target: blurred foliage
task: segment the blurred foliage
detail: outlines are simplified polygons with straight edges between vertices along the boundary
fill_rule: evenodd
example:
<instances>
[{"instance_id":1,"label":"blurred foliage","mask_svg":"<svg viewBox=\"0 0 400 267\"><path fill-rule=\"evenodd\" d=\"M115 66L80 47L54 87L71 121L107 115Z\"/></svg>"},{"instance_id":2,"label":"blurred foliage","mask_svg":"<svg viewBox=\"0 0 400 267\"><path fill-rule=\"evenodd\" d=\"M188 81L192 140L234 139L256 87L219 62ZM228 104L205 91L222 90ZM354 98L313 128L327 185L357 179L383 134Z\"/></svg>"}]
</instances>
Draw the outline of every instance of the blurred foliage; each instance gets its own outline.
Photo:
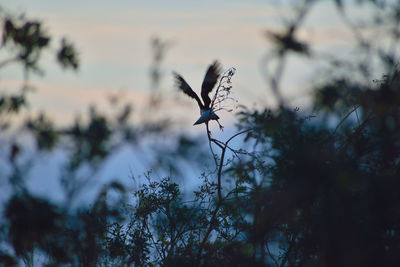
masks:
<instances>
[{"instance_id":1,"label":"blurred foliage","mask_svg":"<svg viewBox=\"0 0 400 267\"><path fill-rule=\"evenodd\" d=\"M57 54L57 58L58 62L62 65L63 68L67 68L70 67L76 70L79 66L79 63L76 50L73 45L73 44L68 41L67 39L63 38L61 42L61 46Z\"/></svg>"},{"instance_id":2,"label":"blurred foliage","mask_svg":"<svg viewBox=\"0 0 400 267\"><path fill-rule=\"evenodd\" d=\"M34 119L27 121L26 126L31 133L34 134L37 143L37 147L41 150L42 149L52 149L57 142L57 135L55 131L51 121L47 118L46 118L44 114L40 114L37 119Z\"/></svg>"},{"instance_id":3,"label":"blurred foliage","mask_svg":"<svg viewBox=\"0 0 400 267\"><path fill-rule=\"evenodd\" d=\"M2 46L11 45L16 48L16 55L15 59L21 61L24 65L25 69L34 68L36 67L37 62L40 57L40 53L43 49L49 45L50 39L44 31L40 22L36 21L26 21L22 19L18 19L6 18L4 22L3 32L2 39Z\"/></svg>"},{"instance_id":4,"label":"blurred foliage","mask_svg":"<svg viewBox=\"0 0 400 267\"><path fill-rule=\"evenodd\" d=\"M71 125L59 127L44 113L35 116L27 110L29 75L25 75L20 91L8 95L2 94L0 100L0 115L3 183L10 188L7 200L1 205L2 217L0 224L0 266L33 266L39 261L41 266L313 266L400 266L400 196L397 191L400 185L400 71L396 54L391 50L386 50L361 34L361 30L346 16L346 7L352 2L373 7L374 14L367 23L371 30L385 31L387 39L397 43L400 6L392 1L333 1L344 22L352 31L357 42L357 52L368 57L335 59L335 55L323 56L328 61L326 74L314 87L311 114L289 106L281 91L281 81L285 66L293 56L308 55L302 59L309 61L321 59L309 43L297 39L296 34L317 1L305 0L295 6L295 13L283 31L270 32L267 36L276 47L263 60L263 70L268 84L279 104L276 109L251 109L243 107L237 115L237 133L224 142L213 138L207 127L208 146L206 141L181 134L166 138L171 121L162 120L132 121L133 108L130 104L123 105L116 96L110 98L114 114L101 114L94 106L90 108L87 120L78 119ZM22 16L15 17L2 11L2 47L11 56L0 61L0 69L12 63L19 64L26 73L37 72L41 54L49 50L50 37L42 23ZM90 205L82 205L78 199L96 180L107 160L123 146L131 147L140 154L140 142L148 142L154 161L150 165L171 175L154 177L153 172L148 172L132 191L116 181L111 181L102 187ZM34 195L27 185L31 168L40 157L61 150L67 156L59 176L46 178L60 181L63 200L58 202ZM78 69L79 59L73 44L62 38L62 46L55 56L63 68ZM167 44L155 38L154 45L153 86L159 89L161 60ZM208 166L200 176L201 184L192 192L184 191L177 176L190 178L189 171L199 171L198 166ZM35 141L34 151L28 154L29 146L17 135L28 135ZM22 127L17 127L15 117L23 111L29 112ZM242 137L240 144L247 149L232 147L231 139ZM382 76L370 79L373 68L381 70ZM169 141L168 148L157 145L156 138ZM214 161L216 168L208 167Z\"/></svg>"}]
</instances>

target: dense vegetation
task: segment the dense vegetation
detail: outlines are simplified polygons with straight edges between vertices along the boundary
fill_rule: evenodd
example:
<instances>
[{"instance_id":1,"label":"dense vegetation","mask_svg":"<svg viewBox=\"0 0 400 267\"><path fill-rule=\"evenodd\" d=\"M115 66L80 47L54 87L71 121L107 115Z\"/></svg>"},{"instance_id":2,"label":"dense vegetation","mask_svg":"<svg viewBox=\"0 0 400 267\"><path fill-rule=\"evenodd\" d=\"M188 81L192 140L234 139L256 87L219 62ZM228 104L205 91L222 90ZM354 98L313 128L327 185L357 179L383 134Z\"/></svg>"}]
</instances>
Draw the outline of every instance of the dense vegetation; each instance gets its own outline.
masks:
<instances>
[{"instance_id":1,"label":"dense vegetation","mask_svg":"<svg viewBox=\"0 0 400 267\"><path fill-rule=\"evenodd\" d=\"M214 139L212 132L205 131L209 144L205 144L182 134L168 151L157 150L157 158L183 158L216 164L207 172L199 175L203 182L189 200L173 177L155 178L150 171L134 193L115 181L105 185L91 206L81 206L75 201L114 150L124 145L135 145L144 137L157 136L168 130L164 122L152 120L134 123L130 119L130 106L117 107L116 116L108 117L91 108L89 122L77 121L72 125L59 128L44 114L29 119L19 126L16 117L29 104L29 76L39 71L38 62L52 40L43 29L42 23L2 12L2 49L9 56L0 62L1 70L12 64L19 64L25 73L20 92L0 94L1 153L2 159L1 181L10 187L9 198L2 205L0 260L1 266L17 266L20 262L32 267L38 257L45 266L322 266L400 266L400 260L400 91L400 71L397 66L396 49L399 41L400 5L395 1L334 1L339 15L355 35L357 57L344 59L334 55L320 55L307 43L298 39L296 34L312 8L318 1L304 1L294 9L294 15L282 31L266 34L276 48L263 58L264 75L279 105L276 109L262 108L256 109L242 108L237 115L237 133L225 141ZM312 106L309 113L289 106L281 92L281 81L285 66L294 55L310 61L324 61L327 67L323 78L315 84ZM30 168L41 155L60 149L69 156L58 177L47 177L60 180L66 197L64 203L55 203L32 194L25 184ZM79 63L73 44L63 39L55 58L65 69L78 69ZM348 2L355 6L368 5L374 11L358 25L345 15ZM230 80L234 72L228 69L219 88L221 102L226 98L235 82ZM28 134L33 137L36 145L35 152L27 155L24 140L15 136ZM375 41L373 33L368 39L364 31L386 33L381 43ZM233 148L230 142L241 139L248 149ZM162 43L155 41L155 51L162 54ZM157 80L158 53L154 66L155 84ZM396 44L387 50L387 43Z\"/></svg>"}]
</instances>

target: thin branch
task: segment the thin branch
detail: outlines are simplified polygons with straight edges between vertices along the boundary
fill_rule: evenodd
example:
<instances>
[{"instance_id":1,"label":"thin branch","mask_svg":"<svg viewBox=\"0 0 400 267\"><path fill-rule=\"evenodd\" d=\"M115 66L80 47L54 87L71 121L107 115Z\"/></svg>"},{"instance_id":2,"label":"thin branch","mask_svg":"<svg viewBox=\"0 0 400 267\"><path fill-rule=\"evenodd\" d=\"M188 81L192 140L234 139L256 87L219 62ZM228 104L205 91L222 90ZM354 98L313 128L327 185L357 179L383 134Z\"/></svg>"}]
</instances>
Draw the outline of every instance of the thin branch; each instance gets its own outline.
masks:
<instances>
[{"instance_id":1,"label":"thin branch","mask_svg":"<svg viewBox=\"0 0 400 267\"><path fill-rule=\"evenodd\" d=\"M217 180L217 187L218 201L212 214L207 231L199 247L198 258L199 260L205 244L209 237L213 229L216 216L223 202L226 198L230 196L230 191L223 199L222 194L222 185L221 181L222 177L222 171L224 164L223 164L225 156L226 150L230 141L231 141L236 137L242 134L253 130L253 128L244 130L237 133L230 137L225 143L216 139L212 138L207 123L206 124L207 135L208 137L211 150L213 155L215 155L212 149L211 142L215 143L221 150L221 156L219 162L215 159L218 169Z\"/></svg>"},{"instance_id":2,"label":"thin branch","mask_svg":"<svg viewBox=\"0 0 400 267\"><path fill-rule=\"evenodd\" d=\"M357 119L358 124L360 127L360 121L359 116L356 108L355 112Z\"/></svg>"},{"instance_id":3,"label":"thin branch","mask_svg":"<svg viewBox=\"0 0 400 267\"><path fill-rule=\"evenodd\" d=\"M218 165L217 156L214 152L213 148L212 147L212 143L211 145L212 140L211 135L209 129L208 122L206 122L206 127L209 143L209 147L213 158L216 165L216 169Z\"/></svg>"},{"instance_id":4,"label":"thin branch","mask_svg":"<svg viewBox=\"0 0 400 267\"><path fill-rule=\"evenodd\" d=\"M153 234L150 229L147 223L146 219L144 219L144 225L149 234L151 240L154 246L154 247L162 260L163 258L164 260L165 257L164 250L162 255L153 237Z\"/></svg>"},{"instance_id":5,"label":"thin branch","mask_svg":"<svg viewBox=\"0 0 400 267\"><path fill-rule=\"evenodd\" d=\"M224 72L224 73L220 80L215 93L211 102L211 108L215 108L214 107L217 102L218 105L228 98L228 95L230 91L231 85L230 87L231 82L231 78L235 73L236 69L235 68L231 68ZM223 95L219 95L219 90L220 92L221 88L226 92L226 95L222 96ZM224 99L219 99L221 97Z\"/></svg>"},{"instance_id":6,"label":"thin branch","mask_svg":"<svg viewBox=\"0 0 400 267\"><path fill-rule=\"evenodd\" d=\"M217 178L217 185L218 199L221 203L222 199L222 187L221 183L222 171L223 165L226 149L226 144L222 151L220 159L218 171Z\"/></svg>"},{"instance_id":7,"label":"thin branch","mask_svg":"<svg viewBox=\"0 0 400 267\"><path fill-rule=\"evenodd\" d=\"M232 136L226 141L225 146L227 146L229 142L238 136L244 133L254 130L254 128L248 128L250 129L243 130L237 133Z\"/></svg>"},{"instance_id":8,"label":"thin branch","mask_svg":"<svg viewBox=\"0 0 400 267\"><path fill-rule=\"evenodd\" d=\"M360 107L360 105L355 106L348 114L346 114L336 127L333 133L332 132L332 136L333 134L334 136L339 128L350 115Z\"/></svg>"}]
</instances>

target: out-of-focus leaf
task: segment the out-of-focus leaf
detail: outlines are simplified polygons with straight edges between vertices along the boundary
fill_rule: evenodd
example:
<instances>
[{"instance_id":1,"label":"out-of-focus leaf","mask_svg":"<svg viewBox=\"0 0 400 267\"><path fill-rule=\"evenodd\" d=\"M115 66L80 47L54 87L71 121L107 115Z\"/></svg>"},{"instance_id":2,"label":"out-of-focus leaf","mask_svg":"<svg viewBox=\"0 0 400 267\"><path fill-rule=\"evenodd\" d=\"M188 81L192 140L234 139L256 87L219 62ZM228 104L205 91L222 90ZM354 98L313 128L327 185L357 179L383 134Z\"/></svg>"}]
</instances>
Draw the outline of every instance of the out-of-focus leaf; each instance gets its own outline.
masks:
<instances>
[{"instance_id":1,"label":"out-of-focus leaf","mask_svg":"<svg viewBox=\"0 0 400 267\"><path fill-rule=\"evenodd\" d=\"M61 66L66 69L68 68L72 68L73 70L77 70L79 66L79 61L77 56L77 52L73 44L64 38L61 42L61 46L57 54L57 59Z\"/></svg>"},{"instance_id":2,"label":"out-of-focus leaf","mask_svg":"<svg viewBox=\"0 0 400 267\"><path fill-rule=\"evenodd\" d=\"M39 149L42 149L47 150L52 149L57 142L58 138L58 135L55 130L52 121L47 118L44 114L40 114L37 119L31 119L26 122L26 127L33 133L36 138L36 142Z\"/></svg>"}]
</instances>

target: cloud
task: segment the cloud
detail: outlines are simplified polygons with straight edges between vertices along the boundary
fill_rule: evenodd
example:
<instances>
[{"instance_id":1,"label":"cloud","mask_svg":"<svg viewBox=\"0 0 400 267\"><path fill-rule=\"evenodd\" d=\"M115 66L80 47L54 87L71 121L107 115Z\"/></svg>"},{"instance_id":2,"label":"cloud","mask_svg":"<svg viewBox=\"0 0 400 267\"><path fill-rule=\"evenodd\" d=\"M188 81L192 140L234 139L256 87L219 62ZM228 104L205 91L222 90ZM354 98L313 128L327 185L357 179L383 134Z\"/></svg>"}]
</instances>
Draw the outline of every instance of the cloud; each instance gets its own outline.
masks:
<instances>
[{"instance_id":1,"label":"cloud","mask_svg":"<svg viewBox=\"0 0 400 267\"><path fill-rule=\"evenodd\" d=\"M239 71L233 81L238 89L237 96L246 103L258 102L262 99L271 97L260 74L259 63L262 56L269 50L270 46L264 35L265 30L278 30L288 8L282 5L273 5L257 1L248 2L238 1L203 1L195 6L184 4L180 1L158 2L150 0L145 2L102 2L96 5L76 1L59 9L55 4L41 8L47 1L42 1L30 7L28 14L39 15L49 28L50 33L59 37L65 35L74 42L80 54L82 65L81 70L76 78L63 78L65 74L52 65L48 74L44 79L37 81L39 90L32 97L35 109L50 109L52 114L65 121L77 112L85 113L90 103L100 103L106 105L107 94L118 91L114 88L125 88L126 98L139 103L147 103L148 94L146 90L149 78L148 71L151 61L150 37L158 35L165 40L170 40L174 43L163 64L165 74L164 81L168 88L172 87L171 70L179 71L198 90L207 65L214 59L218 59L227 67L235 66ZM298 37L302 40L309 41L313 46L328 49L349 45L351 39L348 32L338 22L337 17L328 4L319 4L311 12L311 17L305 21L305 29L298 32ZM296 68L285 73L285 78L290 80L287 91L297 91L293 84L303 86L298 77L304 77L305 70L310 71L310 65L302 66L296 63ZM173 100L167 104L174 105Z\"/></svg>"}]
</instances>

